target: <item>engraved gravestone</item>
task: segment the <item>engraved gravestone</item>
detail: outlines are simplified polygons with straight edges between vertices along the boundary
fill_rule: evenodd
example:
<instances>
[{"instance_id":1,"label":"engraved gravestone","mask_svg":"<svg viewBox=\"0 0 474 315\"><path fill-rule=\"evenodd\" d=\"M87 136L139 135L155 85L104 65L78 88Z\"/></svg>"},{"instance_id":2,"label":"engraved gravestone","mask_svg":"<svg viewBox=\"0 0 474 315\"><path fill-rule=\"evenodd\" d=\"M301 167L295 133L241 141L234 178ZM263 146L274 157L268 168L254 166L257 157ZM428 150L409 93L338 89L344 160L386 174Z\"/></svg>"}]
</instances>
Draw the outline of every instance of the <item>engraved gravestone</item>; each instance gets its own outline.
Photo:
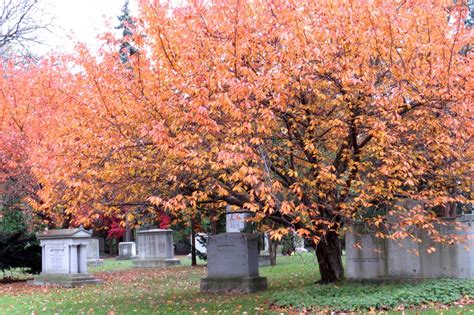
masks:
<instances>
[{"instance_id":1,"label":"engraved gravestone","mask_svg":"<svg viewBox=\"0 0 474 315\"><path fill-rule=\"evenodd\" d=\"M226 206L226 232L228 233L239 232L243 232L245 231L247 226L247 222L246 221L250 214L246 213L242 213L234 212L232 211L230 206Z\"/></svg>"},{"instance_id":2,"label":"engraved gravestone","mask_svg":"<svg viewBox=\"0 0 474 315\"><path fill-rule=\"evenodd\" d=\"M37 237L40 241L42 249L42 273L34 279L27 283L37 285L57 285L69 287L73 287L88 284L94 284L102 281L88 274L87 264L88 250L87 252L88 242L92 233L82 228L74 229L52 230L38 233Z\"/></svg>"},{"instance_id":3,"label":"engraved gravestone","mask_svg":"<svg viewBox=\"0 0 474 315\"><path fill-rule=\"evenodd\" d=\"M212 236L208 238L207 252L208 266L207 264L208 277L201 279L201 291L206 292L238 292L247 293L261 291L267 289L267 279L259 276L258 263L258 257L257 236L253 234L241 233L226 233Z\"/></svg>"},{"instance_id":4,"label":"engraved gravestone","mask_svg":"<svg viewBox=\"0 0 474 315\"><path fill-rule=\"evenodd\" d=\"M137 258L136 251L136 246L135 242L120 242L118 246L119 254L119 256L115 259L120 260L126 260L135 259Z\"/></svg>"},{"instance_id":5,"label":"engraved gravestone","mask_svg":"<svg viewBox=\"0 0 474 315\"><path fill-rule=\"evenodd\" d=\"M181 260L174 258L173 235L172 236L173 231L169 229L154 229L150 230L137 231L138 253L138 258L132 262L134 267L144 268L163 267L175 265L179 265Z\"/></svg>"},{"instance_id":6,"label":"engraved gravestone","mask_svg":"<svg viewBox=\"0 0 474 315\"><path fill-rule=\"evenodd\" d=\"M87 251L87 262L88 266L103 266L103 259L100 258L100 249L99 238L89 238L85 240L88 242Z\"/></svg>"},{"instance_id":7,"label":"engraved gravestone","mask_svg":"<svg viewBox=\"0 0 474 315\"><path fill-rule=\"evenodd\" d=\"M382 239L375 237L375 233L364 228L362 224L352 224L351 229L346 235L347 278L352 279L414 279L445 278L474 279L474 214L465 214L453 220L446 220L444 225L436 226L441 235L456 235L462 239L461 243L450 244L434 242L429 235L421 231L417 232L421 242L417 242L410 239L393 240L389 239ZM427 249L435 247L436 251L430 253Z\"/></svg>"}]
</instances>

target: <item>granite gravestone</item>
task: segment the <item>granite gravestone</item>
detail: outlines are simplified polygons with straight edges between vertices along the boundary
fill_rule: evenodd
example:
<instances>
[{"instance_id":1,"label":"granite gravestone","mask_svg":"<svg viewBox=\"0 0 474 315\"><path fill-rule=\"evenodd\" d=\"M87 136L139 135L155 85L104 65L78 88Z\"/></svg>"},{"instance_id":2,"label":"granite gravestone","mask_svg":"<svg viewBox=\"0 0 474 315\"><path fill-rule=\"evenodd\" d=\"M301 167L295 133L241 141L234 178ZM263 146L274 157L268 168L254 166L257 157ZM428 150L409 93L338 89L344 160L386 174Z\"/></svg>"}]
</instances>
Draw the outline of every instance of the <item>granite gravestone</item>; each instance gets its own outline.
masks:
<instances>
[{"instance_id":1,"label":"granite gravestone","mask_svg":"<svg viewBox=\"0 0 474 315\"><path fill-rule=\"evenodd\" d=\"M139 256L136 255L136 246L135 242L120 242L118 245L119 256L116 257L117 260L128 260L135 259Z\"/></svg>"},{"instance_id":2,"label":"granite gravestone","mask_svg":"<svg viewBox=\"0 0 474 315\"><path fill-rule=\"evenodd\" d=\"M84 240L88 242L87 251L87 262L88 266L103 266L103 259L100 259L100 251L99 238L87 238Z\"/></svg>"},{"instance_id":3,"label":"granite gravestone","mask_svg":"<svg viewBox=\"0 0 474 315\"><path fill-rule=\"evenodd\" d=\"M229 233L240 232L244 232L246 229L248 225L246 221L247 219L250 215L249 213L238 213L232 212L231 207L227 205L226 210L226 232Z\"/></svg>"},{"instance_id":4,"label":"granite gravestone","mask_svg":"<svg viewBox=\"0 0 474 315\"><path fill-rule=\"evenodd\" d=\"M259 276L258 257L257 236L253 234L241 233L226 233L222 234L210 236L208 240L207 250L208 266L207 264L208 277L201 279L201 292L233 292L248 293L266 290L267 286L267 278Z\"/></svg>"},{"instance_id":5,"label":"granite gravestone","mask_svg":"<svg viewBox=\"0 0 474 315\"><path fill-rule=\"evenodd\" d=\"M27 283L37 285L57 285L69 287L100 283L102 281L88 274L87 261L88 251L87 253L88 242L92 233L82 228L73 229L51 230L42 232L37 234L42 250L42 273L34 279Z\"/></svg>"},{"instance_id":6,"label":"granite gravestone","mask_svg":"<svg viewBox=\"0 0 474 315\"><path fill-rule=\"evenodd\" d=\"M269 245L268 236L266 232L264 235L263 233L263 249L264 250L260 251L258 259L259 263L259 267L271 266L271 259L269 251Z\"/></svg>"},{"instance_id":7,"label":"granite gravestone","mask_svg":"<svg viewBox=\"0 0 474 315\"><path fill-rule=\"evenodd\" d=\"M173 239L172 230L168 229L154 229L150 230L137 231L138 251L138 258L132 262L134 267L142 268L165 267L180 264L180 260L175 258L174 257Z\"/></svg>"},{"instance_id":8,"label":"granite gravestone","mask_svg":"<svg viewBox=\"0 0 474 315\"><path fill-rule=\"evenodd\" d=\"M350 231L346 235L347 278L356 280L367 279L377 280L394 279L458 278L463 279L474 279L474 214L465 214L455 220L465 229L461 230L457 229L455 221L447 221L446 225L437 227L441 233L447 235L457 234L464 239L464 243L450 244L434 243L428 236L418 231L421 243L408 239L396 240L375 238L374 232L368 230L361 224L353 224ZM430 247L434 247L437 251L430 253L426 250Z\"/></svg>"}]
</instances>

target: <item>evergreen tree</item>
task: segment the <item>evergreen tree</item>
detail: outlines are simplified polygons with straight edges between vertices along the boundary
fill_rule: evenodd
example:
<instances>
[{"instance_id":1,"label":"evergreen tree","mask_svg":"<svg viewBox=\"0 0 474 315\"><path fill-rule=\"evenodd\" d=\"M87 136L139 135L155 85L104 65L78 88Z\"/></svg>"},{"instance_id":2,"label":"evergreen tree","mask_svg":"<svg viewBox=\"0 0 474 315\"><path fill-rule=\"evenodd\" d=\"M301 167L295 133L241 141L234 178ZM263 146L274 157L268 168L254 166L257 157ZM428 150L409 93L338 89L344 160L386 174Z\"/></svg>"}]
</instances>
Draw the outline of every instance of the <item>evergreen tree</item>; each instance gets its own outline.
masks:
<instances>
[{"instance_id":1,"label":"evergreen tree","mask_svg":"<svg viewBox=\"0 0 474 315\"><path fill-rule=\"evenodd\" d=\"M134 25L132 17L130 15L130 11L128 6L130 1L126 0L122 8L122 14L118 18L120 24L115 29L122 29L122 41L119 54L122 62L126 64L129 60L129 57L134 54L138 52L138 49L133 46L130 42L134 32Z\"/></svg>"}]
</instances>

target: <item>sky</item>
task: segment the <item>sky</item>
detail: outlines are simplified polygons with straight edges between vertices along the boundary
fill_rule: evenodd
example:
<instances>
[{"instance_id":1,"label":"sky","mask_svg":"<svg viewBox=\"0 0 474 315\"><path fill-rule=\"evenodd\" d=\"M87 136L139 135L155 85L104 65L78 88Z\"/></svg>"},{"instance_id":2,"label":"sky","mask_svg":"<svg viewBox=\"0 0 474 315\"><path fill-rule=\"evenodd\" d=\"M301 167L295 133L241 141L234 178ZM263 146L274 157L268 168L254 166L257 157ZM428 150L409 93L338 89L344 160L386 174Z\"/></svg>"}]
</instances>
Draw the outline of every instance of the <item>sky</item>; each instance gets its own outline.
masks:
<instances>
[{"instance_id":1,"label":"sky","mask_svg":"<svg viewBox=\"0 0 474 315\"><path fill-rule=\"evenodd\" d=\"M118 25L117 16L121 15L121 9L125 0L42 0L43 19L53 18L53 24L50 32L41 34L41 39L44 45L35 45L30 49L37 54L43 54L49 51L73 52L74 48L74 40L78 40L87 44L92 48L97 48L96 36L106 30L105 24L107 20L114 26ZM137 14L137 8L136 1L130 0L130 7L132 14Z\"/></svg>"}]
</instances>

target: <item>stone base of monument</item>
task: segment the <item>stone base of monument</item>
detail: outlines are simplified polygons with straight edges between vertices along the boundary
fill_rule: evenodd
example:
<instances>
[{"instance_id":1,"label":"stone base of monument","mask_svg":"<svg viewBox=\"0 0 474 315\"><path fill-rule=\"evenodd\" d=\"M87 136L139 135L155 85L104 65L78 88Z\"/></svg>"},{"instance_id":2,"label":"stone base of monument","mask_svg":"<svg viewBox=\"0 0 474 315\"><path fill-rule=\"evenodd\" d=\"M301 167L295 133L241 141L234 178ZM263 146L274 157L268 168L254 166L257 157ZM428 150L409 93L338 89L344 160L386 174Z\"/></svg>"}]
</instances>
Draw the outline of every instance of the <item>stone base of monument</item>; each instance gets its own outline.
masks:
<instances>
[{"instance_id":1,"label":"stone base of monument","mask_svg":"<svg viewBox=\"0 0 474 315\"><path fill-rule=\"evenodd\" d=\"M252 293L267 290L267 277L260 277L242 278L238 278L202 278L200 286L201 292L214 293Z\"/></svg>"},{"instance_id":2,"label":"stone base of monument","mask_svg":"<svg viewBox=\"0 0 474 315\"><path fill-rule=\"evenodd\" d=\"M51 286L74 287L82 286L86 285L99 284L103 282L103 280L95 278L94 276L87 274L75 274L77 275L66 274L62 275L58 274L50 275L52 274L44 275L41 274L34 279L27 282L28 284L42 286Z\"/></svg>"},{"instance_id":3,"label":"stone base of monument","mask_svg":"<svg viewBox=\"0 0 474 315\"><path fill-rule=\"evenodd\" d=\"M269 254L260 254L258 257L258 263L259 267L271 266L271 258Z\"/></svg>"},{"instance_id":4,"label":"stone base of monument","mask_svg":"<svg viewBox=\"0 0 474 315\"><path fill-rule=\"evenodd\" d=\"M92 260L88 260L87 263L88 266L91 267L103 266L104 264L104 263L103 259L90 259Z\"/></svg>"},{"instance_id":5,"label":"stone base of monument","mask_svg":"<svg viewBox=\"0 0 474 315\"><path fill-rule=\"evenodd\" d=\"M137 259L133 261L133 267L138 268L159 268L173 266L180 265L181 263L179 259L171 258L169 259Z\"/></svg>"}]
</instances>

